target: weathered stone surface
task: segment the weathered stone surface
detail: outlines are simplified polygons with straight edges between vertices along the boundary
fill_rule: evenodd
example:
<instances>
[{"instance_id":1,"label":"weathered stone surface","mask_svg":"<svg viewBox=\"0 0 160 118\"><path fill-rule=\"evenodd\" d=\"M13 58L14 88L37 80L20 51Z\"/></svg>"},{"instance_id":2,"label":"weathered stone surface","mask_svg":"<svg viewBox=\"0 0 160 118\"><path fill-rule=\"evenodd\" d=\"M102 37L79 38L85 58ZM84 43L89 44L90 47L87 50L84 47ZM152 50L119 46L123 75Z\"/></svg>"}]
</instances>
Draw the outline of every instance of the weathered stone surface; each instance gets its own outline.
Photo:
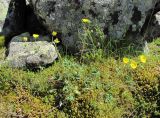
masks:
<instances>
[{"instance_id":1,"label":"weathered stone surface","mask_svg":"<svg viewBox=\"0 0 160 118\"><path fill-rule=\"evenodd\" d=\"M31 37L29 33L27 32L25 33L23 33L19 35L12 38L11 42L24 42L23 39L23 37L27 37L28 39L28 41L30 41L30 37Z\"/></svg>"},{"instance_id":2,"label":"weathered stone surface","mask_svg":"<svg viewBox=\"0 0 160 118\"><path fill-rule=\"evenodd\" d=\"M25 0L11 0L9 11L7 17L7 22L4 29L3 28L3 33L8 36L12 36L24 32L23 30L30 32L37 32L42 33L45 31L50 34L53 30L58 31L61 35L63 45L73 52L77 49L78 41L78 37L77 33L82 30L81 27L82 26L81 19L84 18L89 18L93 23L96 19L101 28L102 28L107 38L124 39L130 39L134 42L138 39L142 39L146 30L146 26L149 21L150 17L157 12L160 11L160 0L27 0L27 6Z\"/></svg>"},{"instance_id":3,"label":"weathered stone surface","mask_svg":"<svg viewBox=\"0 0 160 118\"><path fill-rule=\"evenodd\" d=\"M35 42L11 42L9 46L9 53L6 59L6 62L10 65L8 66L19 68L29 68L33 69L34 68L38 68L42 66L45 66L49 64L52 64L58 56L56 49L52 44L45 41L37 41Z\"/></svg>"},{"instance_id":4,"label":"weathered stone surface","mask_svg":"<svg viewBox=\"0 0 160 118\"><path fill-rule=\"evenodd\" d=\"M136 40L136 36L140 38L142 30L148 15L149 15L151 11L155 8L156 4L159 4L160 0L52 0L54 1L48 0L30 0L30 4L33 8L37 16L47 28L50 32L54 30L58 31L62 33L62 40L64 45L69 48L76 47L77 37L77 32L79 31L82 24L81 21L82 18L86 17L93 21L97 19L99 24L104 30L105 34L109 37L115 38L118 39L123 39L127 37L134 36L134 40Z\"/></svg>"},{"instance_id":5,"label":"weathered stone surface","mask_svg":"<svg viewBox=\"0 0 160 118\"><path fill-rule=\"evenodd\" d=\"M1 32L4 24L7 12L9 5L10 0L0 0L0 32Z\"/></svg>"}]
</instances>

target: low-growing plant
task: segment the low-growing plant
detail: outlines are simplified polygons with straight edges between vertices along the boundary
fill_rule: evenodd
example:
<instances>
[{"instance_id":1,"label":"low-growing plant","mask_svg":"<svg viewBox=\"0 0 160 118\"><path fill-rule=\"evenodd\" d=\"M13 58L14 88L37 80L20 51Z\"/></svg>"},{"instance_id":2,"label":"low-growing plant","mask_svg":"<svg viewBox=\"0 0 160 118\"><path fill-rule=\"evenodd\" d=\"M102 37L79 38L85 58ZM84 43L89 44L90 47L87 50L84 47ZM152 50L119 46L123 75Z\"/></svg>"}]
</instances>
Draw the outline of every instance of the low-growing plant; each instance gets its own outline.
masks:
<instances>
[{"instance_id":1,"label":"low-growing plant","mask_svg":"<svg viewBox=\"0 0 160 118\"><path fill-rule=\"evenodd\" d=\"M108 57L113 56L116 58L120 58L126 55L130 55L133 56L138 55L143 52L141 44L138 46L137 44L132 42L128 40L116 39L109 37L107 37L104 33L102 29L98 24L97 21L90 21L89 19L85 18L86 19L82 19L82 26L80 30L78 31L78 35L80 42L80 55L81 59L80 60L84 62L88 62L100 60L104 57Z\"/></svg>"},{"instance_id":2,"label":"low-growing plant","mask_svg":"<svg viewBox=\"0 0 160 118\"><path fill-rule=\"evenodd\" d=\"M87 19L83 19L84 27L85 27L82 38L82 43L84 47L81 54L82 61L80 63L74 56L64 56L48 68L35 72L28 70L14 69L2 66L0 70L0 117L44 117L53 118L51 117L60 118L133 118L141 118L145 117L156 118L160 117L159 92L160 94L160 54L159 45L156 40L148 46L150 50L148 54L144 54L139 52L134 51L134 45L119 48L117 43L112 40L106 43L107 47L98 44L97 41L98 37L101 36L102 40L98 40L103 42L104 36L99 28L92 27L91 21ZM84 59L88 63L83 63ZM53 36L57 35L54 31ZM96 30L93 32L89 30Z\"/></svg>"}]
</instances>

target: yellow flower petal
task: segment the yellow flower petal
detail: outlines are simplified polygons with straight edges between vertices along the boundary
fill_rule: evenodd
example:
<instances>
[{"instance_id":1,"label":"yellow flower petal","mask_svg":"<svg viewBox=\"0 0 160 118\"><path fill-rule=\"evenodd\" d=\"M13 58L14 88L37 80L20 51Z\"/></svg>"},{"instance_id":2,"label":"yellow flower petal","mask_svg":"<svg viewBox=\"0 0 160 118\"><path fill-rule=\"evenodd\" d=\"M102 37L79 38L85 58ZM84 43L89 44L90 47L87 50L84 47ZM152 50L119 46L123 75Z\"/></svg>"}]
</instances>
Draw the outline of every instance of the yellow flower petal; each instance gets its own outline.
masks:
<instances>
[{"instance_id":1,"label":"yellow flower petal","mask_svg":"<svg viewBox=\"0 0 160 118\"><path fill-rule=\"evenodd\" d=\"M139 57L141 62L144 63L146 63L147 59L145 55L140 55Z\"/></svg>"},{"instance_id":2,"label":"yellow flower petal","mask_svg":"<svg viewBox=\"0 0 160 118\"><path fill-rule=\"evenodd\" d=\"M91 21L89 19L85 18L83 18L82 21L84 23L91 23Z\"/></svg>"},{"instance_id":3,"label":"yellow flower petal","mask_svg":"<svg viewBox=\"0 0 160 118\"><path fill-rule=\"evenodd\" d=\"M54 43L58 44L59 43L60 43L59 39L57 37L54 41Z\"/></svg>"},{"instance_id":4,"label":"yellow flower petal","mask_svg":"<svg viewBox=\"0 0 160 118\"><path fill-rule=\"evenodd\" d=\"M54 31L52 33L53 36L57 36L58 33Z\"/></svg>"},{"instance_id":5,"label":"yellow flower petal","mask_svg":"<svg viewBox=\"0 0 160 118\"><path fill-rule=\"evenodd\" d=\"M125 64L129 63L129 59L125 57L123 59L123 63L125 63Z\"/></svg>"},{"instance_id":6,"label":"yellow flower petal","mask_svg":"<svg viewBox=\"0 0 160 118\"><path fill-rule=\"evenodd\" d=\"M137 66L137 62L133 61L132 60L130 65L132 69L136 69L138 65Z\"/></svg>"},{"instance_id":7,"label":"yellow flower petal","mask_svg":"<svg viewBox=\"0 0 160 118\"><path fill-rule=\"evenodd\" d=\"M23 40L25 42L29 41L28 40L28 37L23 37L22 41Z\"/></svg>"},{"instance_id":8,"label":"yellow flower petal","mask_svg":"<svg viewBox=\"0 0 160 118\"><path fill-rule=\"evenodd\" d=\"M37 34L33 34L33 36L35 39L39 38L39 35Z\"/></svg>"}]
</instances>

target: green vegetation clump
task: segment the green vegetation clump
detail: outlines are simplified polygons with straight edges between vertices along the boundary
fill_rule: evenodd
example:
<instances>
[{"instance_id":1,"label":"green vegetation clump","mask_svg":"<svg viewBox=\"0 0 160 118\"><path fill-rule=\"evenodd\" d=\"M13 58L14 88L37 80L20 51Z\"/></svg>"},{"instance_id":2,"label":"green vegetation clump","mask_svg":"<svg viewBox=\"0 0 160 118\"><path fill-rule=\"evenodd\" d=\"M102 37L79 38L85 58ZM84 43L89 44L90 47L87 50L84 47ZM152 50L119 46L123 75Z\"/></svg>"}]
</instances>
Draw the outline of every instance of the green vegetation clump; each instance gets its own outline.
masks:
<instances>
[{"instance_id":1,"label":"green vegetation clump","mask_svg":"<svg viewBox=\"0 0 160 118\"><path fill-rule=\"evenodd\" d=\"M48 68L40 70L36 72L30 71L30 70L14 69L2 66L0 70L0 117L26 117L31 118L35 117L50 118L118 118L127 118L131 117L140 118L156 118L160 117L160 104L159 106L160 99L159 95L160 91L160 52L159 43L160 39L157 39L149 44L150 53L144 55L142 52L134 50L132 44L128 47L119 47L115 42L109 41L102 44L107 45L111 44L109 46L98 45L94 39L96 34L93 35L88 29L83 36L82 45L84 47L80 54L80 58L73 56L61 55L61 58ZM105 41L102 32L97 36L101 36L102 42ZM85 23L91 23L90 21L85 19ZM5 51L2 48L0 52ZM4 57L0 57L1 60ZM113 48L113 44L115 44Z\"/></svg>"},{"instance_id":2,"label":"green vegetation clump","mask_svg":"<svg viewBox=\"0 0 160 118\"><path fill-rule=\"evenodd\" d=\"M5 41L5 37L0 35L0 48L4 46Z\"/></svg>"}]
</instances>

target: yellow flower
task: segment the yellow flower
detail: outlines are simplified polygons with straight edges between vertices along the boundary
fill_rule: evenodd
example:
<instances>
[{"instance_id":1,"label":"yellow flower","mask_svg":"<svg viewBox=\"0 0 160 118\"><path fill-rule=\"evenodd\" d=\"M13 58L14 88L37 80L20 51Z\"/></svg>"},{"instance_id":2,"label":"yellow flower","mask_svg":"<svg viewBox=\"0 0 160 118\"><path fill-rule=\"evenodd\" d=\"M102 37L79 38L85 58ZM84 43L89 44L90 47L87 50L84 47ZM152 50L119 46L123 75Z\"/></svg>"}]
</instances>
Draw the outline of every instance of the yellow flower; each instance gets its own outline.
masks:
<instances>
[{"instance_id":1,"label":"yellow flower","mask_svg":"<svg viewBox=\"0 0 160 118\"><path fill-rule=\"evenodd\" d=\"M146 63L147 59L145 55L140 55L139 57L141 62L144 63Z\"/></svg>"},{"instance_id":2,"label":"yellow flower","mask_svg":"<svg viewBox=\"0 0 160 118\"><path fill-rule=\"evenodd\" d=\"M54 31L52 33L53 36L57 36L58 33Z\"/></svg>"},{"instance_id":3,"label":"yellow flower","mask_svg":"<svg viewBox=\"0 0 160 118\"><path fill-rule=\"evenodd\" d=\"M54 43L58 44L59 43L60 43L59 39L57 37L54 41Z\"/></svg>"},{"instance_id":4,"label":"yellow flower","mask_svg":"<svg viewBox=\"0 0 160 118\"><path fill-rule=\"evenodd\" d=\"M132 60L130 65L132 69L136 69L137 67L137 62L136 62Z\"/></svg>"},{"instance_id":5,"label":"yellow flower","mask_svg":"<svg viewBox=\"0 0 160 118\"><path fill-rule=\"evenodd\" d=\"M23 41L26 42L28 41L28 37L23 37Z\"/></svg>"},{"instance_id":6,"label":"yellow flower","mask_svg":"<svg viewBox=\"0 0 160 118\"><path fill-rule=\"evenodd\" d=\"M37 34L33 34L33 36L35 39L39 38L39 35Z\"/></svg>"},{"instance_id":7,"label":"yellow flower","mask_svg":"<svg viewBox=\"0 0 160 118\"><path fill-rule=\"evenodd\" d=\"M0 47L3 46L4 46L5 38L5 36L0 36Z\"/></svg>"},{"instance_id":8,"label":"yellow flower","mask_svg":"<svg viewBox=\"0 0 160 118\"><path fill-rule=\"evenodd\" d=\"M85 18L83 18L82 21L84 23L91 23L91 21L89 19Z\"/></svg>"},{"instance_id":9,"label":"yellow flower","mask_svg":"<svg viewBox=\"0 0 160 118\"><path fill-rule=\"evenodd\" d=\"M129 59L125 57L123 59L123 63L125 63L125 64L129 63Z\"/></svg>"}]
</instances>

